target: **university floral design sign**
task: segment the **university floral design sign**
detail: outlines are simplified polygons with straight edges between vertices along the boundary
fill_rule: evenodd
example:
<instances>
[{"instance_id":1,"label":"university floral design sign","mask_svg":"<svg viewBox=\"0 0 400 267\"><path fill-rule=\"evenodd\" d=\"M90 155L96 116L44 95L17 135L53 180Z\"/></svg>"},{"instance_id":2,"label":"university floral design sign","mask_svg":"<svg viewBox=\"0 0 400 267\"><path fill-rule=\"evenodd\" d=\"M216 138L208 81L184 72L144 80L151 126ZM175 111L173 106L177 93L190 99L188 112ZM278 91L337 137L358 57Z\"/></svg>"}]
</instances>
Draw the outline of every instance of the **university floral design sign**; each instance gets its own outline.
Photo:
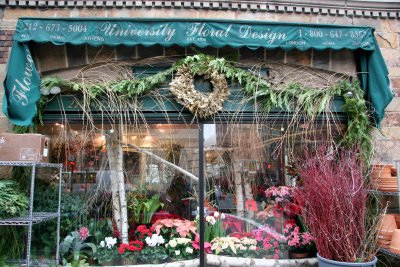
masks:
<instances>
[{"instance_id":1,"label":"university floral design sign","mask_svg":"<svg viewBox=\"0 0 400 267\"><path fill-rule=\"evenodd\" d=\"M159 21L155 20L141 21L110 20L106 21L100 20L78 20L72 19L66 20L44 19L22 19L18 24L14 40L21 42L33 41L42 42L65 43L80 44L85 43L96 46L101 45L135 45L139 44L148 45L159 44L165 46L176 44L183 46L195 45L201 47L209 46L218 47L228 46L239 47L246 46L252 48L264 47L290 49L295 48L303 50L311 48L354 49L374 50L373 36L371 28L361 27L330 27L294 24L285 24L237 22L193 21Z\"/></svg>"},{"instance_id":2,"label":"university floral design sign","mask_svg":"<svg viewBox=\"0 0 400 267\"><path fill-rule=\"evenodd\" d=\"M3 102L3 111L14 124L24 126L30 125L36 114L36 104L40 97L40 79L33 63L27 43L31 41L36 42L50 42L56 45L70 44L75 45L112 46L123 45L130 46L141 45L146 46L159 45L167 47L174 45L185 47L193 45L200 47L221 47L228 46L236 48L245 47L256 49L261 47L269 49L279 48L287 50L294 49L302 50L315 49L345 49L362 51L359 57L362 75L361 82L366 96L370 101L373 108L372 112L378 124L383 117L384 110L393 97L389 87L388 72L373 33L373 29L369 27L354 27L346 26L244 21L230 21L175 19L173 21L164 19L95 19L71 18L67 19L45 18L22 18L18 21L6 79L4 83L5 89L5 96Z\"/></svg>"}]
</instances>

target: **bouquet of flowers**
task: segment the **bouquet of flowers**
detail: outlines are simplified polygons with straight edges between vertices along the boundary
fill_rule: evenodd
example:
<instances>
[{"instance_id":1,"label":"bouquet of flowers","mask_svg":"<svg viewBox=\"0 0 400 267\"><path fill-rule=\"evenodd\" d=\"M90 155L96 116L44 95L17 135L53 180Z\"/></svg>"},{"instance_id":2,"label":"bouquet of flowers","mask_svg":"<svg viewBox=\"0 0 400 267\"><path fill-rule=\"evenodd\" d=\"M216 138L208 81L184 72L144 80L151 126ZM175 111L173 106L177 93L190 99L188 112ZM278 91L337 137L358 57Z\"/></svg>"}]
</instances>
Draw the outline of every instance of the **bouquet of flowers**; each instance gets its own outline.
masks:
<instances>
[{"instance_id":1,"label":"bouquet of flowers","mask_svg":"<svg viewBox=\"0 0 400 267\"><path fill-rule=\"evenodd\" d=\"M170 257L176 260L189 259L193 258L194 250L192 246L192 240L189 238L172 238L165 246Z\"/></svg>"},{"instance_id":2,"label":"bouquet of flowers","mask_svg":"<svg viewBox=\"0 0 400 267\"><path fill-rule=\"evenodd\" d=\"M300 232L300 231L299 227L293 224L287 224L285 227L284 232L289 248L292 251L297 251L301 252L309 250L313 243L313 238L310 233L306 232Z\"/></svg>"}]
</instances>

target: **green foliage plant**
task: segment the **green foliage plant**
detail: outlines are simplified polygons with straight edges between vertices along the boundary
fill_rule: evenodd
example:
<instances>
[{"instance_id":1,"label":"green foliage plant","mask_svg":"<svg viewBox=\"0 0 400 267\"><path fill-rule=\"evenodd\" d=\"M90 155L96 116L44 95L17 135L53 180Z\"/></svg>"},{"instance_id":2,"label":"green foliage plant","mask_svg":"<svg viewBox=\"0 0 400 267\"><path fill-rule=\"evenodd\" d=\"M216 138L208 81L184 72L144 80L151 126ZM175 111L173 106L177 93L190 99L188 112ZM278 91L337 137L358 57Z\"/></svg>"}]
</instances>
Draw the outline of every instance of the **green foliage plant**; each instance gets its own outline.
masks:
<instances>
[{"instance_id":1,"label":"green foliage plant","mask_svg":"<svg viewBox=\"0 0 400 267\"><path fill-rule=\"evenodd\" d=\"M69 262L73 266L78 263L87 258L93 256L96 252L96 248L95 244L91 243L86 243L84 239L82 239L78 231L73 231L67 236L65 238L60 244L60 257L61 255L63 265L67 265ZM76 265L79 266L81 265Z\"/></svg>"},{"instance_id":2,"label":"green foliage plant","mask_svg":"<svg viewBox=\"0 0 400 267\"><path fill-rule=\"evenodd\" d=\"M106 236L111 236L113 232L113 226L111 218L100 218L102 219L91 218L88 224L89 232L92 233L96 244L100 243L101 241L105 239Z\"/></svg>"},{"instance_id":3,"label":"green foliage plant","mask_svg":"<svg viewBox=\"0 0 400 267\"><path fill-rule=\"evenodd\" d=\"M159 264L164 262L168 259L168 255L167 250L164 246L156 246L152 247L148 246L149 247L146 247L141 251L140 256L141 261L142 261L146 263Z\"/></svg>"},{"instance_id":4,"label":"green foliage plant","mask_svg":"<svg viewBox=\"0 0 400 267\"><path fill-rule=\"evenodd\" d=\"M0 180L0 218L5 218L22 215L26 212L29 206L29 199L26 193L20 191L19 187L16 181L12 180Z\"/></svg>"}]
</instances>

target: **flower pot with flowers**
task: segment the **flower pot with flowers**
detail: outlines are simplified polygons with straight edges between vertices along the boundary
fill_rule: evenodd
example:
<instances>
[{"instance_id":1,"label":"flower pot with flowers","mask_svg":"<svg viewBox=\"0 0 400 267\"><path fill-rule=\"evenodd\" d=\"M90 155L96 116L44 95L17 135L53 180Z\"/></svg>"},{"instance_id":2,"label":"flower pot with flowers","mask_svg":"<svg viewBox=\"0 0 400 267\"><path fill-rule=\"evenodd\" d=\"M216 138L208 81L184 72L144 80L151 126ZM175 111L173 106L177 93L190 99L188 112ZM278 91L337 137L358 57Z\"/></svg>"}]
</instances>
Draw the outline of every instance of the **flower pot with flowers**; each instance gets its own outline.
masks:
<instances>
[{"instance_id":1,"label":"flower pot with flowers","mask_svg":"<svg viewBox=\"0 0 400 267\"><path fill-rule=\"evenodd\" d=\"M176 238L172 238L165 246L170 257L175 260L179 260L192 259L195 255L196 251L193 248L192 244L192 240L189 238L183 238L180 237Z\"/></svg>"},{"instance_id":2,"label":"flower pot with flowers","mask_svg":"<svg viewBox=\"0 0 400 267\"><path fill-rule=\"evenodd\" d=\"M216 211L211 215L206 216L205 221L205 231L204 238L205 236L205 241L209 242L215 238L227 235L225 233L225 231L223 225L223 221L225 217L224 213L220 213Z\"/></svg>"},{"instance_id":3,"label":"flower pot with flowers","mask_svg":"<svg viewBox=\"0 0 400 267\"><path fill-rule=\"evenodd\" d=\"M307 148L302 150L304 154L297 159L296 165L304 186L296 190L296 197L302 205L302 215L309 231L313 237L318 251L319 267L344 266L376 266L375 250L376 246L375 234L376 228L376 222L367 220L367 186L365 186L363 162L361 150L356 147L351 149L335 148L326 144L320 144L312 148Z\"/></svg>"},{"instance_id":4,"label":"flower pot with flowers","mask_svg":"<svg viewBox=\"0 0 400 267\"><path fill-rule=\"evenodd\" d=\"M289 247L289 253L291 258L297 259L301 258L305 258L308 256L309 252L310 249L313 244L313 238L310 233L306 232L301 232L299 227L293 224L288 224L285 226L284 233L285 237Z\"/></svg>"},{"instance_id":5,"label":"flower pot with flowers","mask_svg":"<svg viewBox=\"0 0 400 267\"><path fill-rule=\"evenodd\" d=\"M294 201L293 194L295 187L287 186L277 186L279 187L272 186L265 191L266 200L270 205L266 207L265 211L272 211L273 215L274 223L276 230L282 233L283 229L284 221L285 218L290 217L288 212L287 212L289 208ZM259 213L258 218L263 213Z\"/></svg>"},{"instance_id":6,"label":"flower pot with flowers","mask_svg":"<svg viewBox=\"0 0 400 267\"><path fill-rule=\"evenodd\" d=\"M135 264L137 260L139 257L140 253L143 249L144 245L142 241L138 240L133 240L128 243L129 244L124 244L124 243L119 245L118 250L119 256L121 257L123 265L128 265Z\"/></svg>"},{"instance_id":7,"label":"flower pot with flowers","mask_svg":"<svg viewBox=\"0 0 400 267\"><path fill-rule=\"evenodd\" d=\"M286 251L285 242L285 237L277 232L272 228L267 225L263 225L265 226L260 226L252 231L253 236L254 235L257 242L256 249L258 251L259 255L265 258L271 258L276 259L285 258L284 252Z\"/></svg>"},{"instance_id":8,"label":"flower pot with flowers","mask_svg":"<svg viewBox=\"0 0 400 267\"><path fill-rule=\"evenodd\" d=\"M62 261L63 265L69 264L73 266L77 266L84 265L86 259L96 253L96 248L95 244L86 241L90 235L89 236L89 231L87 227L81 227L78 231L74 231L69 234L60 244L60 254Z\"/></svg>"},{"instance_id":9,"label":"flower pot with flowers","mask_svg":"<svg viewBox=\"0 0 400 267\"><path fill-rule=\"evenodd\" d=\"M167 249L164 245L165 241L163 237L160 235L154 234L145 238L145 242L147 246L142 250L140 254L140 258L143 262L148 263L158 264L164 262L168 259L168 254Z\"/></svg>"},{"instance_id":10,"label":"flower pot with flowers","mask_svg":"<svg viewBox=\"0 0 400 267\"><path fill-rule=\"evenodd\" d=\"M101 241L99 245L97 246L97 250L94 256L96 256L93 258L97 259L98 263L102 264L105 266L110 266L114 265L113 261L118 258L118 253L116 248L117 238L113 237L106 237L105 239Z\"/></svg>"}]
</instances>

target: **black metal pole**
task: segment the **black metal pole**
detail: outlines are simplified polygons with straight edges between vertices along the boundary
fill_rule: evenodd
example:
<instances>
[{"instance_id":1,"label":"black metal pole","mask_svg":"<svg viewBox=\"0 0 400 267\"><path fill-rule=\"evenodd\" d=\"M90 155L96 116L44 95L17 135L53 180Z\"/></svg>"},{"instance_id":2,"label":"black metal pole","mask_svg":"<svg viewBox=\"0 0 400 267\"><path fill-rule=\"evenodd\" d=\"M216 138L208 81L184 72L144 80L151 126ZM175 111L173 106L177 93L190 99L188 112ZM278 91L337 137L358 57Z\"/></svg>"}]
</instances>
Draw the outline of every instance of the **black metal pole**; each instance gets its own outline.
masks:
<instances>
[{"instance_id":1,"label":"black metal pole","mask_svg":"<svg viewBox=\"0 0 400 267\"><path fill-rule=\"evenodd\" d=\"M204 124L200 122L199 127L199 200L198 198L199 204L199 221L200 249L200 255L199 253L200 261L200 267L206 267L205 263L204 238L205 227L204 222L204 202L205 198L204 191L205 190L204 185L205 185L204 180L204 133L203 135L204 128Z\"/></svg>"}]
</instances>

